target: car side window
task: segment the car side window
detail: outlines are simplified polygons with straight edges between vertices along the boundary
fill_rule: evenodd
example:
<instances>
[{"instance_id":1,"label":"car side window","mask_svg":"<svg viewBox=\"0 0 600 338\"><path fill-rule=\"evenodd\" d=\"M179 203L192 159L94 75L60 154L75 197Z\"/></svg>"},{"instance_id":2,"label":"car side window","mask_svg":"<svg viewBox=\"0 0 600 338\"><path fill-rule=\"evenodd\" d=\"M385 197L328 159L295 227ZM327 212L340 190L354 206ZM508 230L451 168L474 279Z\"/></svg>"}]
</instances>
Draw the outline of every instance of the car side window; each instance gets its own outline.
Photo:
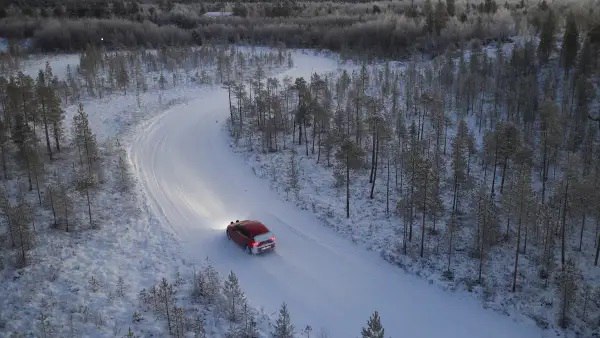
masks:
<instances>
[{"instance_id":1,"label":"car side window","mask_svg":"<svg viewBox=\"0 0 600 338\"><path fill-rule=\"evenodd\" d=\"M248 237L248 233L247 232L244 228L239 225L237 227L236 225L236 230L240 232L240 234L242 234L244 236Z\"/></svg>"}]
</instances>

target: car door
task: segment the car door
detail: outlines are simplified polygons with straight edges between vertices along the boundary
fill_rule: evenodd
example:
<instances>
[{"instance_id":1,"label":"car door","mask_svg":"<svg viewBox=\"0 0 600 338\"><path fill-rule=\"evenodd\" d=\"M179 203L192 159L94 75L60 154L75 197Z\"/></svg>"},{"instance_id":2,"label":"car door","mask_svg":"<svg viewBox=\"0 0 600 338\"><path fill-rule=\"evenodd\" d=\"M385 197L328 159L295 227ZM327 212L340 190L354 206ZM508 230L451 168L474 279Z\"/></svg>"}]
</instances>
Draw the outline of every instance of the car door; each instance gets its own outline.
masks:
<instances>
[{"instance_id":1,"label":"car door","mask_svg":"<svg viewBox=\"0 0 600 338\"><path fill-rule=\"evenodd\" d=\"M245 229L241 226L239 226L238 236L239 234L239 240L238 244L245 247L249 242L249 235L246 229Z\"/></svg>"},{"instance_id":2,"label":"car door","mask_svg":"<svg viewBox=\"0 0 600 338\"><path fill-rule=\"evenodd\" d=\"M233 229L232 234L231 232L231 237L238 245L242 245L242 246L246 245L246 235L244 234L244 230L240 225L236 225Z\"/></svg>"}]
</instances>

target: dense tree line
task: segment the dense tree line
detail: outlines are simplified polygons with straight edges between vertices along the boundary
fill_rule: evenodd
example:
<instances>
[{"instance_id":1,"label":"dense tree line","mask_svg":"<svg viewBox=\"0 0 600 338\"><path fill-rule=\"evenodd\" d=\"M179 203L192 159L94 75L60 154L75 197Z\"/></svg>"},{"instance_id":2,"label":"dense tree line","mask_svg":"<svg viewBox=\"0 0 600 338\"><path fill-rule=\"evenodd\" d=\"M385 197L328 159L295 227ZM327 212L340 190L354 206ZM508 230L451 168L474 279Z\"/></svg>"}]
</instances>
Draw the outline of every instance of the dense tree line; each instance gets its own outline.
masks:
<instances>
[{"instance_id":1,"label":"dense tree line","mask_svg":"<svg viewBox=\"0 0 600 338\"><path fill-rule=\"evenodd\" d=\"M288 2L224 3L220 2L190 3L171 1L140 3L133 1L93 1L85 4L75 1L54 4L50 2L27 5L18 1L7 7L5 18L0 18L0 35L15 39L32 38L32 49L43 51L81 51L88 44L103 45L110 48L200 44L208 42L229 43L242 42L273 45L283 43L289 47L307 47L326 48L337 51L382 56L405 56L414 51L439 52L450 46L474 39L485 41L505 39L528 30L541 30L544 9L552 7L545 2L528 5L518 1L498 4L493 0L478 3L423 0L425 1L368 3ZM590 2L571 8L582 26L594 24L592 12L585 10L594 4ZM209 17L202 15L208 11L232 11L233 16ZM571 5L558 3L551 5L559 11Z\"/></svg>"},{"instance_id":2,"label":"dense tree line","mask_svg":"<svg viewBox=\"0 0 600 338\"><path fill-rule=\"evenodd\" d=\"M279 81L256 74L247 84L236 83L235 100L231 105L231 130L234 138L265 153L292 150L287 189L298 192L303 183L297 169L299 161L310 161L331 170L334 185L345 192L345 217L352 218L354 192L385 204L389 213L390 198L398 221L398 252L409 257L418 256L433 262L449 280L486 287L498 281L507 292L520 293L522 289L554 287L557 297L556 308L558 326L597 329L598 302L588 302L588 291L594 288L592 271L598 264L600 249L600 139L597 112L592 110L597 101L599 69L597 58L600 46L593 30L583 30L570 13L563 22L549 7L542 18L539 44L531 39L505 46L484 47L475 42L469 49L450 51L430 62L410 61L403 67L363 65L357 70L332 76L315 74L308 80L301 78ZM457 270L456 255L461 255L461 265ZM510 268L500 264L510 259ZM473 275L464 275L465 271L474 271ZM510 280L497 280L509 275Z\"/></svg>"}]
</instances>

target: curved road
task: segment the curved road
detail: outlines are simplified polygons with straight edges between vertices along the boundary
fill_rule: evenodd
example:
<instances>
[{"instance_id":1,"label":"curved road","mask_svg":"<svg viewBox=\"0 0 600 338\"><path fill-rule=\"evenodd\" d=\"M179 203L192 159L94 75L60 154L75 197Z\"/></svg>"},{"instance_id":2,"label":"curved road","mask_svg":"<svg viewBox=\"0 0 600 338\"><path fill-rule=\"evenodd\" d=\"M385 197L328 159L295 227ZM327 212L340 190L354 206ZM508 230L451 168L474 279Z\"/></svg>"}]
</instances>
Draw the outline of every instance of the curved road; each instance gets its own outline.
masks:
<instances>
[{"instance_id":1,"label":"curved road","mask_svg":"<svg viewBox=\"0 0 600 338\"><path fill-rule=\"evenodd\" d=\"M479 337L533 338L548 335L535 327L532 322L514 322L510 318L482 308L478 301L466 294L445 292L401 271L373 253L360 248L324 227L314 216L280 200L275 192L269 190L268 184L257 178L238 155L233 154L222 126L228 114L227 92L221 88L201 92L196 100L172 108L139 127L129 150L130 160L150 199L153 209L181 240L186 258L199 264L208 256L223 276L233 269L251 303L271 313L276 312L283 301L288 304L292 319L299 329L310 323L314 337L323 327L330 338L357 337L373 310L379 311L388 337L458 338ZM274 253L252 258L226 239L224 229L230 220L250 218L264 221L278 237L278 247ZM310 77L310 73L335 70L336 64L327 58L298 54L295 59L296 67L288 71L287 75Z\"/></svg>"}]
</instances>

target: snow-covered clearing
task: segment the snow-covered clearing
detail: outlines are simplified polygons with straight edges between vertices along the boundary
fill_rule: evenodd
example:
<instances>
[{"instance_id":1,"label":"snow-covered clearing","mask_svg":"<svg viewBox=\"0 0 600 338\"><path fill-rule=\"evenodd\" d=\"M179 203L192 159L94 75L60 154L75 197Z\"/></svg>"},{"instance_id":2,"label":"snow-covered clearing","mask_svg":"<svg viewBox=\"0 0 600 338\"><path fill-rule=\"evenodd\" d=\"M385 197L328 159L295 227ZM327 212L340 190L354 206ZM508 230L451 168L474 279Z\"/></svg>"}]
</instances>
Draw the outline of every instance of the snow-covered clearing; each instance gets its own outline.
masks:
<instances>
[{"instance_id":1,"label":"snow-covered clearing","mask_svg":"<svg viewBox=\"0 0 600 338\"><path fill-rule=\"evenodd\" d=\"M221 273L235 271L252 304L261 306L269 313L275 312L282 302L287 302L294 321L300 328L309 325L318 330L322 329L332 337L355 337L372 311L379 310L387 335L414 337L537 337L555 336L553 332L543 332L530 320L521 318L517 321L482 307L477 300L464 292L448 293L406 273L381 259L378 255L341 238L310 212L299 210L292 204L284 201L268 187L268 182L255 177L250 166L231 151L227 134L223 126L228 115L227 92L221 88L200 92L194 100L175 106L144 124L137 130L129 149L131 160L151 201L152 208L180 240L185 258L199 263L208 255ZM279 245L273 254L250 258L239 248L227 241L223 231L230 220L246 218L263 220L277 236ZM309 77L312 72L334 71L337 63L327 58L295 54L295 68L280 75Z\"/></svg>"}]
</instances>

